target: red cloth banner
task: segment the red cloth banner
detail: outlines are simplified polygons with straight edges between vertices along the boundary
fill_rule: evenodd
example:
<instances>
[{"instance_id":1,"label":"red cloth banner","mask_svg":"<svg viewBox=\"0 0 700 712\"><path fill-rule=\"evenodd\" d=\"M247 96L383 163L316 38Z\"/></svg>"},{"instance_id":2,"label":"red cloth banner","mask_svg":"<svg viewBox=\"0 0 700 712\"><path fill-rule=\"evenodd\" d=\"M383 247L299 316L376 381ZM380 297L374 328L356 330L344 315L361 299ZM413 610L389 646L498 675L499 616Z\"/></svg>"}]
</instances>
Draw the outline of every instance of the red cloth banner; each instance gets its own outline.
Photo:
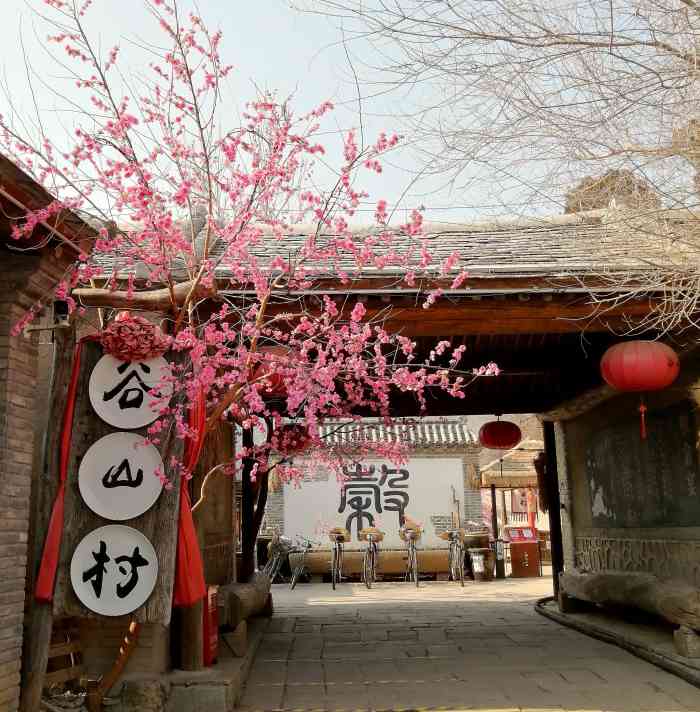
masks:
<instances>
[{"instance_id":1,"label":"red cloth banner","mask_svg":"<svg viewBox=\"0 0 700 712\"><path fill-rule=\"evenodd\" d=\"M35 600L47 603L53 601L54 589L64 523L64 511L65 489L67 478L72 436L73 421L83 342L95 337L86 337L78 342L75 351L72 370L63 417L60 445L59 474L59 486L53 506L44 547L35 590Z\"/></svg>"},{"instance_id":2,"label":"red cloth banner","mask_svg":"<svg viewBox=\"0 0 700 712\"><path fill-rule=\"evenodd\" d=\"M178 535L173 606L189 606L204 598L207 594L200 548L192 516L190 497L186 479L181 477ZM201 391L189 414L190 427L197 432L196 439L188 439L185 448L184 466L187 472L192 472L198 461L204 441L206 422L206 403L204 395Z\"/></svg>"}]
</instances>

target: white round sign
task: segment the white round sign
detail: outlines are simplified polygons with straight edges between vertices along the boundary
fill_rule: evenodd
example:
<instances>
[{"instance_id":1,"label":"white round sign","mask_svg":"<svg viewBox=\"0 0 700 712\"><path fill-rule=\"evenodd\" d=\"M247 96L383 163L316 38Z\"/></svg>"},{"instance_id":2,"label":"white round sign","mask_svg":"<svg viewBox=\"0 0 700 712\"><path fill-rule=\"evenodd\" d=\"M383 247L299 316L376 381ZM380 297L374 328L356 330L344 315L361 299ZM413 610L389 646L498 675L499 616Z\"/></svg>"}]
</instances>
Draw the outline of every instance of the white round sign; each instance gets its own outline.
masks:
<instances>
[{"instance_id":1,"label":"white round sign","mask_svg":"<svg viewBox=\"0 0 700 712\"><path fill-rule=\"evenodd\" d=\"M140 435L126 432L115 432L101 438L88 449L79 465L78 484L81 495L87 506L98 515L107 519L121 521L140 516L154 504L160 495L163 485L156 473L157 469L163 470L163 462L157 449Z\"/></svg>"},{"instance_id":2,"label":"white round sign","mask_svg":"<svg viewBox=\"0 0 700 712\"><path fill-rule=\"evenodd\" d=\"M155 421L158 416L159 404L162 396L168 401L173 391L172 383L162 384L157 393L155 388L170 372L168 363L162 356L145 361L123 362L106 353L98 362L91 375L89 383L89 394L91 403L98 416L109 424L122 429L134 429L143 427Z\"/></svg>"},{"instance_id":3,"label":"white round sign","mask_svg":"<svg viewBox=\"0 0 700 712\"><path fill-rule=\"evenodd\" d=\"M157 555L150 541L138 530L122 525L107 525L91 532L83 538L74 551L70 568L71 582L78 599L90 610L105 616L122 616L132 612L144 604L152 593L156 583L158 571Z\"/></svg>"}]
</instances>

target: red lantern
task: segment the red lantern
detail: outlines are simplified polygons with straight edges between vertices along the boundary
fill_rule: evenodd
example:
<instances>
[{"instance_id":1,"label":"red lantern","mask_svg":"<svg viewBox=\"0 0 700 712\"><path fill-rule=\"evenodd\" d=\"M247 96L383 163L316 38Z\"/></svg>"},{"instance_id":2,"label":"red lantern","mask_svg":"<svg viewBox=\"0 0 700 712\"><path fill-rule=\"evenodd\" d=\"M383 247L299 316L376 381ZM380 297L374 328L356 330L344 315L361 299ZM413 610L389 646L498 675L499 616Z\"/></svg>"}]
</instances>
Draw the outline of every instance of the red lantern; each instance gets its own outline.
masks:
<instances>
[{"instance_id":1,"label":"red lantern","mask_svg":"<svg viewBox=\"0 0 700 712\"><path fill-rule=\"evenodd\" d=\"M479 432L479 441L483 447L490 449L508 450L518 445L522 438L522 433L518 425L509 421L496 420L488 422L482 426Z\"/></svg>"},{"instance_id":2,"label":"red lantern","mask_svg":"<svg viewBox=\"0 0 700 712\"><path fill-rule=\"evenodd\" d=\"M607 350L601 359L601 372L604 379L609 385L620 391L633 392L653 391L665 388L674 382L679 372L679 357L668 345L655 341L646 341L638 340L616 344Z\"/></svg>"},{"instance_id":3,"label":"red lantern","mask_svg":"<svg viewBox=\"0 0 700 712\"><path fill-rule=\"evenodd\" d=\"M601 373L603 378L611 387L624 392L640 392L661 390L672 384L678 376L680 366L678 356L668 345L655 341L636 340L617 344L607 350L601 360ZM646 428L645 419L646 407L642 401L639 408L641 416L641 437L646 439Z\"/></svg>"}]
</instances>

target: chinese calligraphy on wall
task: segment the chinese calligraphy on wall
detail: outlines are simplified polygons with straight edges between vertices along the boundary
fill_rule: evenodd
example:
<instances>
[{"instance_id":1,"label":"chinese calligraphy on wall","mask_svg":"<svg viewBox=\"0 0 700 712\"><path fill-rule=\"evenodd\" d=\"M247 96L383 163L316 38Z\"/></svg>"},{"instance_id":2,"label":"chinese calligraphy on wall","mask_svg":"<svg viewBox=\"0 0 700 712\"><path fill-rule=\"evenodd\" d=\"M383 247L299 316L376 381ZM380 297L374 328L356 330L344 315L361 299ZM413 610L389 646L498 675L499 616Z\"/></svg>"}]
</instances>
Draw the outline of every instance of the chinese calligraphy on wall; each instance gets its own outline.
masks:
<instances>
[{"instance_id":1,"label":"chinese calligraphy on wall","mask_svg":"<svg viewBox=\"0 0 700 712\"><path fill-rule=\"evenodd\" d=\"M376 526L376 515L386 512L394 512L397 516L397 528L403 525L405 513L410 501L408 490L410 472L406 469L394 469L382 464L378 471L374 465L364 468L358 462L352 470L344 468L346 480L341 487L338 513L347 515L344 527L358 536L362 528Z\"/></svg>"}]
</instances>

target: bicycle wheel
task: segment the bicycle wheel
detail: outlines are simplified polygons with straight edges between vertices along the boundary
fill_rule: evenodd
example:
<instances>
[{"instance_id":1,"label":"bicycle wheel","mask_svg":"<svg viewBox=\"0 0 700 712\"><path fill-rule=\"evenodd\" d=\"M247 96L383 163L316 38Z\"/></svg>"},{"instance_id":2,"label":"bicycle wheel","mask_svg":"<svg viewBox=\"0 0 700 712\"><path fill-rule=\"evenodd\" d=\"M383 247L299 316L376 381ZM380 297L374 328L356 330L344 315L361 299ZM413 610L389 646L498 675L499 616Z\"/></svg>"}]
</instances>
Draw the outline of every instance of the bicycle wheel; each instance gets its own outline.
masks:
<instances>
[{"instance_id":1,"label":"bicycle wheel","mask_svg":"<svg viewBox=\"0 0 700 712\"><path fill-rule=\"evenodd\" d=\"M267 562L262 572L269 577L271 585L273 583L279 572L282 563L282 559L280 555L275 555L272 559Z\"/></svg>"},{"instance_id":2,"label":"bicycle wheel","mask_svg":"<svg viewBox=\"0 0 700 712\"><path fill-rule=\"evenodd\" d=\"M261 572L267 576L269 576L271 572L274 559L274 557L270 557L267 561Z\"/></svg>"},{"instance_id":3,"label":"bicycle wheel","mask_svg":"<svg viewBox=\"0 0 700 712\"><path fill-rule=\"evenodd\" d=\"M339 578L338 573L339 557L338 546L335 542L332 549L332 556L331 569L332 587L334 591Z\"/></svg>"},{"instance_id":4,"label":"bicycle wheel","mask_svg":"<svg viewBox=\"0 0 700 712\"><path fill-rule=\"evenodd\" d=\"M462 588L465 584L465 573L464 558L465 554L464 549L461 544L457 544L456 551L458 558L458 564L457 569L460 583L461 583Z\"/></svg>"},{"instance_id":5,"label":"bicycle wheel","mask_svg":"<svg viewBox=\"0 0 700 712\"><path fill-rule=\"evenodd\" d=\"M457 579L456 561L455 542L451 540L448 553L448 569L451 581L456 581Z\"/></svg>"},{"instance_id":6,"label":"bicycle wheel","mask_svg":"<svg viewBox=\"0 0 700 712\"><path fill-rule=\"evenodd\" d=\"M295 587L302 572L304 567L302 563L294 569L290 583L290 589L293 591Z\"/></svg>"},{"instance_id":7,"label":"bicycle wheel","mask_svg":"<svg viewBox=\"0 0 700 712\"><path fill-rule=\"evenodd\" d=\"M413 563L412 567L413 571L413 577L416 587L420 586L419 585L418 560L417 562L417 550L413 542L412 549L412 555Z\"/></svg>"},{"instance_id":8,"label":"bicycle wheel","mask_svg":"<svg viewBox=\"0 0 700 712\"><path fill-rule=\"evenodd\" d=\"M363 580L367 588L371 590L372 580L372 553L371 548L369 545L365 550L363 560L363 569L362 574Z\"/></svg>"}]
</instances>

